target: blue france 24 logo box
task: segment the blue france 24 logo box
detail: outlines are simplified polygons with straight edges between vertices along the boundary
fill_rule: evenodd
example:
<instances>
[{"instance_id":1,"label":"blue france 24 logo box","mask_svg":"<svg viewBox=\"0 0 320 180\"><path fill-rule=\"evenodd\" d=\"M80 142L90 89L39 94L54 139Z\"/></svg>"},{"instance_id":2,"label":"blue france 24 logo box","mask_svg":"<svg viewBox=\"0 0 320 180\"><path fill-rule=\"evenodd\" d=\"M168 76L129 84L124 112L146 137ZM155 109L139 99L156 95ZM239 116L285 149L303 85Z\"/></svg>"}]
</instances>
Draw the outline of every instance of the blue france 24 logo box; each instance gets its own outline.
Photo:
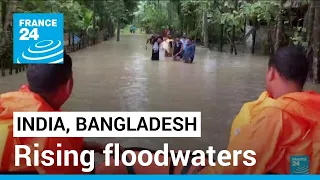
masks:
<instances>
[{"instance_id":1,"label":"blue france 24 logo box","mask_svg":"<svg viewBox=\"0 0 320 180\"><path fill-rule=\"evenodd\" d=\"M307 156L291 156L290 159L290 174L309 174L310 169L309 164L309 157Z\"/></svg>"},{"instance_id":2,"label":"blue france 24 logo box","mask_svg":"<svg viewBox=\"0 0 320 180\"><path fill-rule=\"evenodd\" d=\"M14 55L13 60L14 64L63 64L64 44L64 18L63 14L59 13L14 13L13 18L13 47Z\"/></svg>"}]
</instances>

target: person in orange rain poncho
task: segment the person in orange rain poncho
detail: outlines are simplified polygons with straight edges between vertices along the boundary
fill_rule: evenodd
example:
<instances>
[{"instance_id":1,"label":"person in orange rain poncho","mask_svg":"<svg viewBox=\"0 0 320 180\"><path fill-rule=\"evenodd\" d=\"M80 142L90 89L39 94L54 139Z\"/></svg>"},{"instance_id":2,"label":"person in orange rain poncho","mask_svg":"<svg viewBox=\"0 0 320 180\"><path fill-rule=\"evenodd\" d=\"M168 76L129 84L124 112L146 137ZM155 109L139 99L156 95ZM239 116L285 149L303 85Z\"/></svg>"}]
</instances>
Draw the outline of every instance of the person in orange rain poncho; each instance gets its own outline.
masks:
<instances>
[{"instance_id":1,"label":"person in orange rain poncho","mask_svg":"<svg viewBox=\"0 0 320 180\"><path fill-rule=\"evenodd\" d=\"M304 53L300 48L294 47L279 49L273 57L269 59L268 70L266 76L266 92L263 92L257 101L246 103L243 107L233 123L228 148L230 152L234 150L253 150L256 154L256 164L251 167L246 167L242 162L245 158L239 154L238 158L239 166L233 166L223 167L218 165L214 167L205 167L199 174L286 174L290 173L290 157L296 155L309 156L309 174L320 174L320 97L319 93L303 91L303 87L305 83L308 73L308 63Z\"/></svg>"},{"instance_id":2,"label":"person in orange rain poncho","mask_svg":"<svg viewBox=\"0 0 320 180\"><path fill-rule=\"evenodd\" d=\"M57 148L57 143L61 143L62 147L61 150L76 150L79 154L84 149L91 149L102 152L104 146L92 143L85 143L82 138L14 138L12 133L13 117L13 111L25 112L30 111L34 112L41 111L60 111L60 107L66 102L70 95L73 87L72 62L71 57L65 54L64 57L64 64L48 64L29 65L27 72L27 77L29 85L24 85L18 92L11 92L0 95L0 173L29 173L52 174L77 174L82 173L82 166L75 166L61 167L57 166L49 167L42 166L38 167L27 167L25 164L18 167L14 167L14 145L18 144L31 146L32 148L34 143L39 143L39 148L55 151Z\"/></svg>"}]
</instances>

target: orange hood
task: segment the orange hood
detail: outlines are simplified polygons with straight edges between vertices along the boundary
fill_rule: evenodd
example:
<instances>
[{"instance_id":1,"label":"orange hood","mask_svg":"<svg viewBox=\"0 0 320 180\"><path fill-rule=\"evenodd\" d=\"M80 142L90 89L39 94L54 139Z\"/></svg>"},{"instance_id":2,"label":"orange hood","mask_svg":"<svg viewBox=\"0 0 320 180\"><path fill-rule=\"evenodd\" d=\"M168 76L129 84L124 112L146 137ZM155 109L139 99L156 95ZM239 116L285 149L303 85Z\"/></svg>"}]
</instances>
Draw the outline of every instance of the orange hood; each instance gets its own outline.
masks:
<instances>
[{"instance_id":1,"label":"orange hood","mask_svg":"<svg viewBox=\"0 0 320 180\"><path fill-rule=\"evenodd\" d=\"M290 114L297 117L301 117L303 119L307 119L311 121L318 122L320 122L320 94L312 91L307 91L303 92L300 92L290 93L282 96L277 99L272 99L267 92L263 92L260 96L258 100L251 102L245 104L250 112L251 109L251 117L255 112L260 113L264 108L269 107L277 108Z\"/></svg>"},{"instance_id":2,"label":"orange hood","mask_svg":"<svg viewBox=\"0 0 320 180\"><path fill-rule=\"evenodd\" d=\"M237 135L242 127L250 123L255 119L254 117L258 116L265 108L270 107L276 108L281 110L292 115L293 116L298 118L300 122L304 121L305 122L311 122L315 123L320 124L320 94L313 92L298 92L287 94L277 99L272 99L265 90L256 101L249 102L244 104L239 113L234 120L232 126L230 134L230 141Z\"/></svg>"},{"instance_id":3,"label":"orange hood","mask_svg":"<svg viewBox=\"0 0 320 180\"><path fill-rule=\"evenodd\" d=\"M33 172L35 171L41 174L82 174L82 166L57 166L56 163L52 166L49 167L45 166L28 166L23 163L19 166L15 166L14 157L14 145L18 144L22 144L27 145L30 147L35 143L39 144L38 150L41 151L45 149L55 152L57 151L57 143L63 144L61 149L59 146L59 150L76 150L79 154L83 150L84 146L83 138L67 138L63 137L59 138L50 138L52 137L45 138L41 137L35 138L36 137L16 138L13 137L13 128L12 126L13 112L27 112L50 111L55 111L45 101L45 100L38 95L34 93L29 90L28 86L23 86L19 91L7 93L0 95L0 139L3 141L0 141L0 162L0 171L12 171L17 172L21 171L28 172ZM57 157L52 157L55 159Z\"/></svg>"},{"instance_id":4,"label":"orange hood","mask_svg":"<svg viewBox=\"0 0 320 180\"><path fill-rule=\"evenodd\" d=\"M30 91L28 87L24 85L19 91L6 93L0 95L0 121L12 119L13 115L13 112L28 112L45 111L54 111L45 101L45 100L38 95Z\"/></svg>"},{"instance_id":5,"label":"orange hood","mask_svg":"<svg viewBox=\"0 0 320 180\"><path fill-rule=\"evenodd\" d=\"M281 97L276 100L277 104L275 107L279 107L280 108L284 111L291 114L296 117L301 117L301 120L309 121L315 123L320 124L320 94L319 94L315 92L295 92L297 93L292 93L285 95Z\"/></svg>"}]
</instances>

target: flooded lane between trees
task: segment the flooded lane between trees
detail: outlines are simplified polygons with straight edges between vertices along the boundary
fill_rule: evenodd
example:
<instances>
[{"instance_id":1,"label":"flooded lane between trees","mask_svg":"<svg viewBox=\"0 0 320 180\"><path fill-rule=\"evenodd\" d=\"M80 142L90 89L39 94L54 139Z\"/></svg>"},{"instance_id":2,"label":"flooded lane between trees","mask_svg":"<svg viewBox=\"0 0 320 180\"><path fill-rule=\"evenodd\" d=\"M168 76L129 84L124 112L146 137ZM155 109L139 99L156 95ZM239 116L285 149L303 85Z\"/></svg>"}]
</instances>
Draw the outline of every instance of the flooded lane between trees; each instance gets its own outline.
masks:
<instances>
[{"instance_id":1,"label":"flooded lane between trees","mask_svg":"<svg viewBox=\"0 0 320 180\"><path fill-rule=\"evenodd\" d=\"M123 35L120 42L112 40L81 50L71 54L74 62L74 71L75 85L72 97L64 107L64 110L81 111L202 111L202 138L93 138L89 140L104 142L120 142L124 147L137 146L153 149L162 148L164 143L168 142L171 149L206 149L208 145L213 145L217 151L226 148L231 124L234 117L239 111L242 104L247 101L256 99L264 89L264 74L266 70L267 58L245 54L240 54L236 56L197 48L194 64L187 64L180 62L174 62L170 59L163 61L150 61L151 47L145 48L146 35ZM26 82L24 73L0 78L0 93L15 90L22 84ZM308 89L316 89L315 85L308 85Z\"/></svg>"}]
</instances>

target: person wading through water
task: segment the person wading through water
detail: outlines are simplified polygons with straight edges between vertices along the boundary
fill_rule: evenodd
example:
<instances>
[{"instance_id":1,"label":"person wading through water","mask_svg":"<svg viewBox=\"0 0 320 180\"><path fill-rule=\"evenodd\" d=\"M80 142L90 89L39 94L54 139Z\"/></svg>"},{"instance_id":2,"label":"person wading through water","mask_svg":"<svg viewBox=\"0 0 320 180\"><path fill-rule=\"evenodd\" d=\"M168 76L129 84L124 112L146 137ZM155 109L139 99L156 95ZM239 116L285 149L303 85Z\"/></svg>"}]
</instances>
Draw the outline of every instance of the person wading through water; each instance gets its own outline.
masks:
<instances>
[{"instance_id":1,"label":"person wading through water","mask_svg":"<svg viewBox=\"0 0 320 180\"><path fill-rule=\"evenodd\" d=\"M152 35L147 39L146 44L146 51L147 49L148 44L153 45L156 40L158 36L157 34L154 34Z\"/></svg>"},{"instance_id":2,"label":"person wading through water","mask_svg":"<svg viewBox=\"0 0 320 180\"><path fill-rule=\"evenodd\" d=\"M172 35L168 35L168 37L166 41L166 45L167 43L166 48L165 57L172 57L173 55L173 40L171 36Z\"/></svg>"},{"instance_id":3,"label":"person wading through water","mask_svg":"<svg viewBox=\"0 0 320 180\"><path fill-rule=\"evenodd\" d=\"M151 60L155 60L158 61L160 57L160 52L161 44L163 40L164 39L160 36L159 35L156 39L156 40L153 44L152 49L152 53Z\"/></svg>"},{"instance_id":4,"label":"person wading through water","mask_svg":"<svg viewBox=\"0 0 320 180\"><path fill-rule=\"evenodd\" d=\"M180 40L181 41L183 46L183 49L182 56L183 54L187 44L187 40L186 35L184 32Z\"/></svg>"},{"instance_id":5,"label":"person wading through water","mask_svg":"<svg viewBox=\"0 0 320 180\"><path fill-rule=\"evenodd\" d=\"M181 41L180 40L180 36L176 37L173 48L173 60L178 61L180 61L182 59L183 55L182 52L183 54L183 45Z\"/></svg>"},{"instance_id":6,"label":"person wading through water","mask_svg":"<svg viewBox=\"0 0 320 180\"><path fill-rule=\"evenodd\" d=\"M166 44L163 38L164 37L158 37L158 41L157 41L159 45L159 60L165 60L165 56L166 48L165 50Z\"/></svg>"},{"instance_id":7,"label":"person wading through water","mask_svg":"<svg viewBox=\"0 0 320 180\"><path fill-rule=\"evenodd\" d=\"M193 63L195 55L196 48L196 44L195 40L190 38L192 49L193 47L193 52L191 57L190 60L191 58L191 63Z\"/></svg>"},{"instance_id":8,"label":"person wading through water","mask_svg":"<svg viewBox=\"0 0 320 180\"><path fill-rule=\"evenodd\" d=\"M146 44L146 50L148 50L148 45L151 45L151 54L152 56L151 57L151 61L153 58L152 57L154 53L153 47L157 40L158 35L154 34L153 34L147 39Z\"/></svg>"},{"instance_id":9,"label":"person wading through water","mask_svg":"<svg viewBox=\"0 0 320 180\"><path fill-rule=\"evenodd\" d=\"M191 40L187 39L187 43L185 48L184 51L183 55L183 59L185 63L191 63L193 62L194 54L194 48L192 43Z\"/></svg>"}]
</instances>

